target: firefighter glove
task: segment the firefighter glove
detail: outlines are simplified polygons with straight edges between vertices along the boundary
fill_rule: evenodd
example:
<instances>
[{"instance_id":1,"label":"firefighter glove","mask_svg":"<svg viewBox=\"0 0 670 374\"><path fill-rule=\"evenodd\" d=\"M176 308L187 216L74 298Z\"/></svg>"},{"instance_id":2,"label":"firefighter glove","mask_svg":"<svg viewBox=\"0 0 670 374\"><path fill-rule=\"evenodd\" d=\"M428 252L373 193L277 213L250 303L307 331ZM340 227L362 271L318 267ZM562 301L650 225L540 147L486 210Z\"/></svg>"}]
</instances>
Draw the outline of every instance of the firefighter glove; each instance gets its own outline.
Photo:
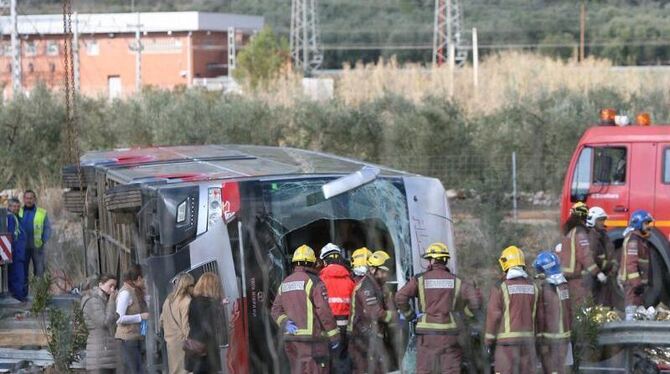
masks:
<instances>
[{"instance_id":1,"label":"firefighter glove","mask_svg":"<svg viewBox=\"0 0 670 374\"><path fill-rule=\"evenodd\" d=\"M288 320L285 326L285 332L288 334L295 335L297 332L298 328L296 324L291 320Z\"/></svg>"},{"instance_id":2,"label":"firefighter glove","mask_svg":"<svg viewBox=\"0 0 670 374\"><path fill-rule=\"evenodd\" d=\"M607 282L607 277L604 273L600 272L597 274L597 278L599 282L604 284L605 283Z\"/></svg>"}]
</instances>

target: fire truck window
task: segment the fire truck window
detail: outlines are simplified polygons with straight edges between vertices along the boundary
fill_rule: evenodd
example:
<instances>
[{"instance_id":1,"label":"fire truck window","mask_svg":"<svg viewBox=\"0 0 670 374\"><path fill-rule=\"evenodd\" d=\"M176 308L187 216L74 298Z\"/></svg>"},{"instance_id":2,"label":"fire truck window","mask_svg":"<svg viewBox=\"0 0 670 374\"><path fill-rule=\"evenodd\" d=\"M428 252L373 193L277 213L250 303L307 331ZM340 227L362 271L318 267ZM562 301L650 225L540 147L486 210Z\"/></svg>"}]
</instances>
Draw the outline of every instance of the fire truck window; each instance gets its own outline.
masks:
<instances>
[{"instance_id":1,"label":"fire truck window","mask_svg":"<svg viewBox=\"0 0 670 374\"><path fill-rule=\"evenodd\" d=\"M627 152L625 147L601 147L595 149L593 177L594 183L599 184L612 184L617 185L624 184L626 179L626 174Z\"/></svg>"},{"instance_id":2,"label":"fire truck window","mask_svg":"<svg viewBox=\"0 0 670 374\"><path fill-rule=\"evenodd\" d=\"M664 151L664 158L663 163L664 167L663 176L663 183L670 183L670 148L665 148Z\"/></svg>"},{"instance_id":3,"label":"fire truck window","mask_svg":"<svg viewBox=\"0 0 670 374\"><path fill-rule=\"evenodd\" d=\"M593 149L589 147L585 147L582 151L577 162L573 176L571 191L571 200L576 201L584 200L589 190L591 183L591 170Z\"/></svg>"}]
</instances>

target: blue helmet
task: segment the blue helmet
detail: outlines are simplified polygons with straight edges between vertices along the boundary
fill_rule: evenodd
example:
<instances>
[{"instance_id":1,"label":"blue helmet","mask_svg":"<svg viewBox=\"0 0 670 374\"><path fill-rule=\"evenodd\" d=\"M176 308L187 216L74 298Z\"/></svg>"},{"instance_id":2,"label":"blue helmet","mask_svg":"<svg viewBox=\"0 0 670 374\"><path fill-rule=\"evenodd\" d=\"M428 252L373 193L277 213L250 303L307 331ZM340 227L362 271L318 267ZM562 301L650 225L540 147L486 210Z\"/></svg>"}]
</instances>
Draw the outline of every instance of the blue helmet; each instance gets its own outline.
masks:
<instances>
[{"instance_id":1,"label":"blue helmet","mask_svg":"<svg viewBox=\"0 0 670 374\"><path fill-rule=\"evenodd\" d=\"M648 211L642 209L638 209L633 212L630 217L629 223L629 227L631 227L637 230L643 231L643 227L644 223L648 223L653 222L654 219Z\"/></svg>"},{"instance_id":2,"label":"blue helmet","mask_svg":"<svg viewBox=\"0 0 670 374\"><path fill-rule=\"evenodd\" d=\"M561 268L560 261L558 257L554 252L544 251L539 253L533 264L534 267L538 273L543 273L549 276L559 274L561 273Z\"/></svg>"}]
</instances>

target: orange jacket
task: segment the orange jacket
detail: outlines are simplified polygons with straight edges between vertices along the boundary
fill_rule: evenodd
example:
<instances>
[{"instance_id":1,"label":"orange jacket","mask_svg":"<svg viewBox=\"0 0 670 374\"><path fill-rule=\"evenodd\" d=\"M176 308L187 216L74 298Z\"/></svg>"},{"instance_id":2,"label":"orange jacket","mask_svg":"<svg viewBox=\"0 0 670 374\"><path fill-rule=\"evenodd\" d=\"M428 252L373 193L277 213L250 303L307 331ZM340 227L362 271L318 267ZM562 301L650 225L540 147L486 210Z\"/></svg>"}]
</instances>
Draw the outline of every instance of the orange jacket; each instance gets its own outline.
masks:
<instances>
[{"instance_id":1,"label":"orange jacket","mask_svg":"<svg viewBox=\"0 0 670 374\"><path fill-rule=\"evenodd\" d=\"M325 285L328 295L328 303L335 317L349 317L351 304L351 298L355 285L348 269L344 266L340 264L330 264L322 269L319 276Z\"/></svg>"}]
</instances>

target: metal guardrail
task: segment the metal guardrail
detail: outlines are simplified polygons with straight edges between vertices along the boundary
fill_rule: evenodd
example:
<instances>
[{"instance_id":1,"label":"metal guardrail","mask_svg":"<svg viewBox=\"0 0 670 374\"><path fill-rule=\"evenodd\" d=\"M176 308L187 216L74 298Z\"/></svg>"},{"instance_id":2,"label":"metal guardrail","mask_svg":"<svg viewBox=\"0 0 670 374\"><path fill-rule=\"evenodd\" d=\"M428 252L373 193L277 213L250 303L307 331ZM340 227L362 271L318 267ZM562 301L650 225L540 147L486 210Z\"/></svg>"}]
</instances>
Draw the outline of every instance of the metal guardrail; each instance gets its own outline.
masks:
<instances>
[{"instance_id":1,"label":"metal guardrail","mask_svg":"<svg viewBox=\"0 0 670 374\"><path fill-rule=\"evenodd\" d=\"M618 321L605 324L601 327L598 342L601 345L628 345L637 346L641 345L670 346L670 321Z\"/></svg>"}]
</instances>

